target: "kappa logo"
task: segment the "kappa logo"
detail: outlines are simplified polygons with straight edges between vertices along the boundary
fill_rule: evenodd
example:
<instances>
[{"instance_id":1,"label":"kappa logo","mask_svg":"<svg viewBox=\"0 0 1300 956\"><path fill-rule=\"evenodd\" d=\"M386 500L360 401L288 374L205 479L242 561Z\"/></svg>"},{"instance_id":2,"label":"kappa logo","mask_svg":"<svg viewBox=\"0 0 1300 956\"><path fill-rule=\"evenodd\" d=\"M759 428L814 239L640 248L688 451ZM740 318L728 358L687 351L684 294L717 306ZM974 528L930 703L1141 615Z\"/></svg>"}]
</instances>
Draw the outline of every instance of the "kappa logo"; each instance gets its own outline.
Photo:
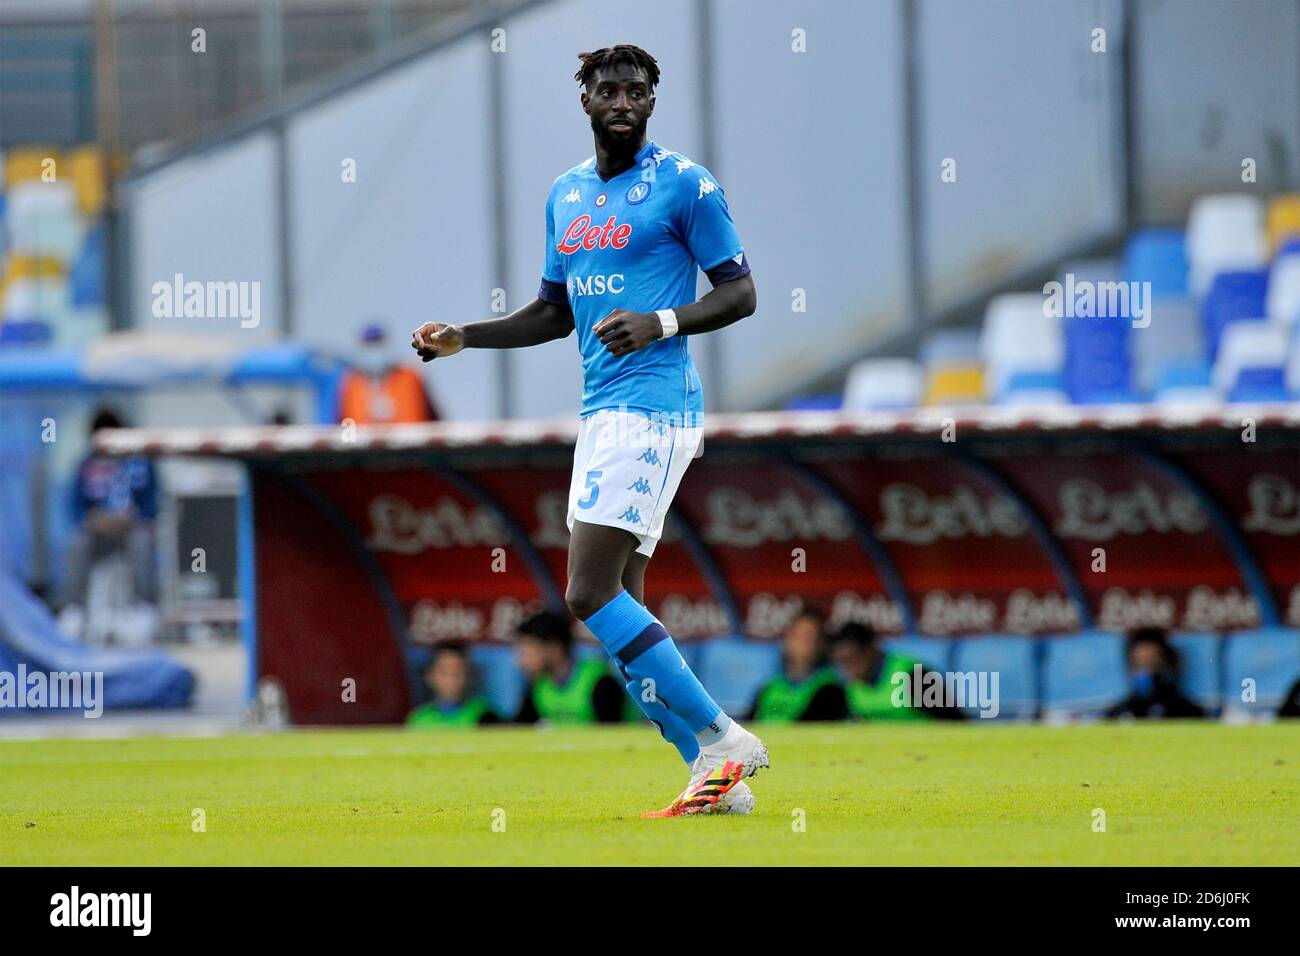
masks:
<instances>
[{"instance_id":1,"label":"kappa logo","mask_svg":"<svg viewBox=\"0 0 1300 956\"><path fill-rule=\"evenodd\" d=\"M648 448L636 459L652 465L658 466L662 463L656 450L652 448Z\"/></svg>"},{"instance_id":2,"label":"kappa logo","mask_svg":"<svg viewBox=\"0 0 1300 956\"><path fill-rule=\"evenodd\" d=\"M699 181L699 192L696 199L702 198L706 195L718 189L717 184L703 177Z\"/></svg>"},{"instance_id":3,"label":"kappa logo","mask_svg":"<svg viewBox=\"0 0 1300 956\"><path fill-rule=\"evenodd\" d=\"M574 187L563 197L562 202L567 203L574 203L582 201L578 188Z\"/></svg>"},{"instance_id":4,"label":"kappa logo","mask_svg":"<svg viewBox=\"0 0 1300 956\"><path fill-rule=\"evenodd\" d=\"M629 506L619 517L621 520L625 520L638 525L642 523L642 519L637 508Z\"/></svg>"},{"instance_id":5,"label":"kappa logo","mask_svg":"<svg viewBox=\"0 0 1300 956\"><path fill-rule=\"evenodd\" d=\"M680 175L683 171L696 165L694 162L684 157L679 157L675 164L677 173Z\"/></svg>"},{"instance_id":6,"label":"kappa logo","mask_svg":"<svg viewBox=\"0 0 1300 956\"><path fill-rule=\"evenodd\" d=\"M649 495L653 494L651 486L644 476L638 476L637 480L631 485L627 489L643 495Z\"/></svg>"}]
</instances>

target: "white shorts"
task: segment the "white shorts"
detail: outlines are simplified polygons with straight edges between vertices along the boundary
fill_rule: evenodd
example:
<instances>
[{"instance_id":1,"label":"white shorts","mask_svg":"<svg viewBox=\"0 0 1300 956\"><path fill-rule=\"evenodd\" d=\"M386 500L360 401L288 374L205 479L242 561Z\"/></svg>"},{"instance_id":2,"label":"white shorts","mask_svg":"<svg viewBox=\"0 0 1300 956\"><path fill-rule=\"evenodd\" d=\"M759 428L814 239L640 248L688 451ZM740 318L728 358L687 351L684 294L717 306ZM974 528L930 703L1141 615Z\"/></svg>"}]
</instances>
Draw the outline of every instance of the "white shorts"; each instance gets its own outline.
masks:
<instances>
[{"instance_id":1,"label":"white shorts","mask_svg":"<svg viewBox=\"0 0 1300 956\"><path fill-rule=\"evenodd\" d=\"M609 409L598 411L580 421L568 502L567 525L571 532L575 520L625 529L639 538L638 553L651 556L662 534L665 517L690 461L698 454L702 439L702 426L685 427L657 422L641 413Z\"/></svg>"}]
</instances>

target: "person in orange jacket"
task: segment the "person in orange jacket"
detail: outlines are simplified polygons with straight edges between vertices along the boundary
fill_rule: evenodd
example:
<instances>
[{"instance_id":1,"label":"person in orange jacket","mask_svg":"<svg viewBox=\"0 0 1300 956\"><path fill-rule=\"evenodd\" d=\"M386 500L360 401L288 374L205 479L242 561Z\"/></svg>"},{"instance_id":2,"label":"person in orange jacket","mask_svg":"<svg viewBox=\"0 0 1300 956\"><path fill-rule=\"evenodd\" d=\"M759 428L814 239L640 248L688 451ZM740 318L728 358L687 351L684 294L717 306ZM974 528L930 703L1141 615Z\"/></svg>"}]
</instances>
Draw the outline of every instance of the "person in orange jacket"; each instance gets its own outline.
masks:
<instances>
[{"instance_id":1,"label":"person in orange jacket","mask_svg":"<svg viewBox=\"0 0 1300 956\"><path fill-rule=\"evenodd\" d=\"M363 328L358 351L341 384L338 417L340 422L350 420L359 425L378 424L400 424L436 421L440 417L427 392L420 374L414 369L396 364L387 352L385 329L376 322Z\"/></svg>"}]
</instances>

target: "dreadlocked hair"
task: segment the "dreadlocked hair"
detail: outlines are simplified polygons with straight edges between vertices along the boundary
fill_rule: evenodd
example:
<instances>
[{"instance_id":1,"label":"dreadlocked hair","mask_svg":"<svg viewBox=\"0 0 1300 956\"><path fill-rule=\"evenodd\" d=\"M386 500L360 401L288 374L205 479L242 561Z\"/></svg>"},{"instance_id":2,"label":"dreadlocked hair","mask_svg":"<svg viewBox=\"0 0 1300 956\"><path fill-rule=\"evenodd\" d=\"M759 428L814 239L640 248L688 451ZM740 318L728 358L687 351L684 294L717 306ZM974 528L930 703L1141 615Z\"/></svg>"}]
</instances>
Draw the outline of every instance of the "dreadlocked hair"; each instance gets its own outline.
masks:
<instances>
[{"instance_id":1,"label":"dreadlocked hair","mask_svg":"<svg viewBox=\"0 0 1300 956\"><path fill-rule=\"evenodd\" d=\"M585 87L599 70L621 63L638 67L645 72L652 90L658 85L660 74L657 62L648 52L638 46L627 44L621 44L611 47L601 48L591 52L579 53L578 57L582 62L582 66L575 72L574 79Z\"/></svg>"}]
</instances>

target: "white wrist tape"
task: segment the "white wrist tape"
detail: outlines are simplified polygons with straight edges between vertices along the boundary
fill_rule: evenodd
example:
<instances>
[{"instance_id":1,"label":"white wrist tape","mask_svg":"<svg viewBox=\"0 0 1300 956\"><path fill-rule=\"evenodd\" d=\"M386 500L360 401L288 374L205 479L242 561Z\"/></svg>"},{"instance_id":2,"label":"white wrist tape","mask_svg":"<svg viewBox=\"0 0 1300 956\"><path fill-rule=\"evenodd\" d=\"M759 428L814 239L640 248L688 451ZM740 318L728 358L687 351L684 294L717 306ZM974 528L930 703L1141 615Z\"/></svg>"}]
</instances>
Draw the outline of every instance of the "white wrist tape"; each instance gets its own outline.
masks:
<instances>
[{"instance_id":1,"label":"white wrist tape","mask_svg":"<svg viewBox=\"0 0 1300 956\"><path fill-rule=\"evenodd\" d=\"M670 309L665 309L661 310L657 310L655 314L659 317L663 330L661 337L665 339L676 335L678 331L678 322L674 310Z\"/></svg>"}]
</instances>

